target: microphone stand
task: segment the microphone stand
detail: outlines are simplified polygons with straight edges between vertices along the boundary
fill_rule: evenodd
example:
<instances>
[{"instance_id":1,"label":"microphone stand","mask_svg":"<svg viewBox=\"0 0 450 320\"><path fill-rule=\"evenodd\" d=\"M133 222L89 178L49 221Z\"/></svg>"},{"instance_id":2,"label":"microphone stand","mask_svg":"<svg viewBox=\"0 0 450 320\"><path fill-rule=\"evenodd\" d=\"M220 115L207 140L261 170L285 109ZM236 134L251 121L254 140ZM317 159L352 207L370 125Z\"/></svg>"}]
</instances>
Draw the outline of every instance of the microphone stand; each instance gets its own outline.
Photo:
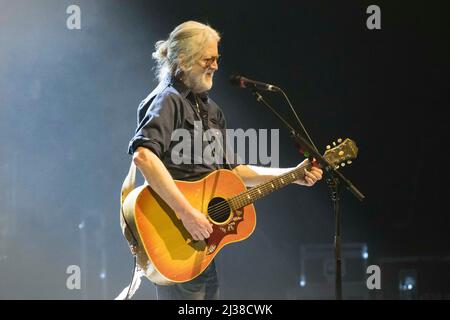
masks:
<instances>
[{"instance_id":1,"label":"microphone stand","mask_svg":"<svg viewBox=\"0 0 450 320\"><path fill-rule=\"evenodd\" d=\"M262 96L256 89L253 89L253 93L257 101L263 104L273 112L286 127L289 131L292 139L306 152L318 162L323 169L327 185L328 184L330 192L330 197L333 204L333 211L335 219L335 235L334 239L335 253L335 292L336 300L342 300L342 273L341 264L342 260L341 243L341 215L339 201L340 201L339 194L342 185L353 194L358 200L362 201L365 197L341 172L337 171L335 167L329 164L323 156L282 117Z\"/></svg>"}]
</instances>

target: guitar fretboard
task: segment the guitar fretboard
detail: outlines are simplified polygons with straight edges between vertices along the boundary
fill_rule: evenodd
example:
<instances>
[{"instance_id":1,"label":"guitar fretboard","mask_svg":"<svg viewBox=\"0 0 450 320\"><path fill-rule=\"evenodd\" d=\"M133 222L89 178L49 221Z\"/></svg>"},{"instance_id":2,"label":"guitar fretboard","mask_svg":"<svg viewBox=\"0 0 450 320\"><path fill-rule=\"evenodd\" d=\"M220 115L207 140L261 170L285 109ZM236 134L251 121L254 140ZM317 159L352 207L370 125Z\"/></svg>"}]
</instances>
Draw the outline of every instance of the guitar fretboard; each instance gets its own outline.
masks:
<instances>
[{"instance_id":1,"label":"guitar fretboard","mask_svg":"<svg viewBox=\"0 0 450 320\"><path fill-rule=\"evenodd\" d=\"M246 206L252 203L257 200L262 198L279 189L299 179L304 177L304 171L305 169L309 170L311 167L311 163L308 163L270 180L269 181L254 187L249 190L235 196L227 200L232 210L235 210Z\"/></svg>"}]
</instances>

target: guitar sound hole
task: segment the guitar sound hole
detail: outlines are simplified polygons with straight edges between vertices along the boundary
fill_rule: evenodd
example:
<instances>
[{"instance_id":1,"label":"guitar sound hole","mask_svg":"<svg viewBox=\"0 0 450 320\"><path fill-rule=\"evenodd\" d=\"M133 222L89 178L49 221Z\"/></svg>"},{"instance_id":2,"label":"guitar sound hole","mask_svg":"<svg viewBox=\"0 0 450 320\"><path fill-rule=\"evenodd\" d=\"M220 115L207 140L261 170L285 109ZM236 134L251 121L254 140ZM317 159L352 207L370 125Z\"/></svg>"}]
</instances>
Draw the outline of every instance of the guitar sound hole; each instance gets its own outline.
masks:
<instances>
[{"instance_id":1,"label":"guitar sound hole","mask_svg":"<svg viewBox=\"0 0 450 320\"><path fill-rule=\"evenodd\" d=\"M225 222L229 217L231 213L230 207L228 203L224 198L216 197L212 199L211 200L208 205L208 214L209 216L214 222L221 223Z\"/></svg>"}]
</instances>

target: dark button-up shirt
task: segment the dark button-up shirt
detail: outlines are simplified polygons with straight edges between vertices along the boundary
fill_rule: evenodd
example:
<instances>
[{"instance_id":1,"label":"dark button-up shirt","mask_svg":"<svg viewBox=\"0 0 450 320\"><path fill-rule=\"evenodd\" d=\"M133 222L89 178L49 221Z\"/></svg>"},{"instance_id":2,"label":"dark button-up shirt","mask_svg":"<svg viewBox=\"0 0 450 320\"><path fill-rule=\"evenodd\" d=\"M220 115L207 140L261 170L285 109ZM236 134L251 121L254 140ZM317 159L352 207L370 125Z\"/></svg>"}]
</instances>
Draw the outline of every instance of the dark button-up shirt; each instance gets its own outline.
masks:
<instances>
[{"instance_id":1,"label":"dark button-up shirt","mask_svg":"<svg viewBox=\"0 0 450 320\"><path fill-rule=\"evenodd\" d=\"M226 150L225 138L226 122L223 112L213 100L205 93L196 95L181 82L170 76L158 85L140 104L137 111L137 128L134 135L129 144L128 153L132 155L138 147L145 147L149 149L160 158L174 179L179 180L195 180L215 170L223 168L231 169L237 166L234 153L229 152L227 164L225 155L221 163L214 162L210 164L203 160L202 155L194 152L199 150L194 148L194 130L201 133L208 128L215 135L220 131L224 140L219 141L222 147ZM184 155L189 163L176 164L172 160L172 150L180 140L171 141L172 132L177 129L185 129L189 132L191 140L191 155ZM214 138L209 141L202 139L202 152ZM196 105L196 99L200 110L199 114Z\"/></svg>"}]
</instances>

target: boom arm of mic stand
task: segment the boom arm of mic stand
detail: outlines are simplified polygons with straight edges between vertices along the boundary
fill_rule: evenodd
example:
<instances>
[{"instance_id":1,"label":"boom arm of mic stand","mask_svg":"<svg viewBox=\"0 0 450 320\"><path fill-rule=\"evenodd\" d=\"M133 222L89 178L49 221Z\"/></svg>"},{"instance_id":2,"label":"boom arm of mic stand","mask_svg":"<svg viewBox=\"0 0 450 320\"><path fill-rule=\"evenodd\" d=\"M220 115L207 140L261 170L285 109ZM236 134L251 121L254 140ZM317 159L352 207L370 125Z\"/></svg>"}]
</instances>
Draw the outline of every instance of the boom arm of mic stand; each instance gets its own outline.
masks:
<instances>
[{"instance_id":1,"label":"boom arm of mic stand","mask_svg":"<svg viewBox=\"0 0 450 320\"><path fill-rule=\"evenodd\" d=\"M290 133L292 138L306 151L321 165L325 172L331 175L339 180L358 200L362 201L365 197L344 175L329 164L321 154L316 151L292 126L271 106L265 100L259 92L253 89L253 93L257 101L262 103L272 111L288 129Z\"/></svg>"}]
</instances>

